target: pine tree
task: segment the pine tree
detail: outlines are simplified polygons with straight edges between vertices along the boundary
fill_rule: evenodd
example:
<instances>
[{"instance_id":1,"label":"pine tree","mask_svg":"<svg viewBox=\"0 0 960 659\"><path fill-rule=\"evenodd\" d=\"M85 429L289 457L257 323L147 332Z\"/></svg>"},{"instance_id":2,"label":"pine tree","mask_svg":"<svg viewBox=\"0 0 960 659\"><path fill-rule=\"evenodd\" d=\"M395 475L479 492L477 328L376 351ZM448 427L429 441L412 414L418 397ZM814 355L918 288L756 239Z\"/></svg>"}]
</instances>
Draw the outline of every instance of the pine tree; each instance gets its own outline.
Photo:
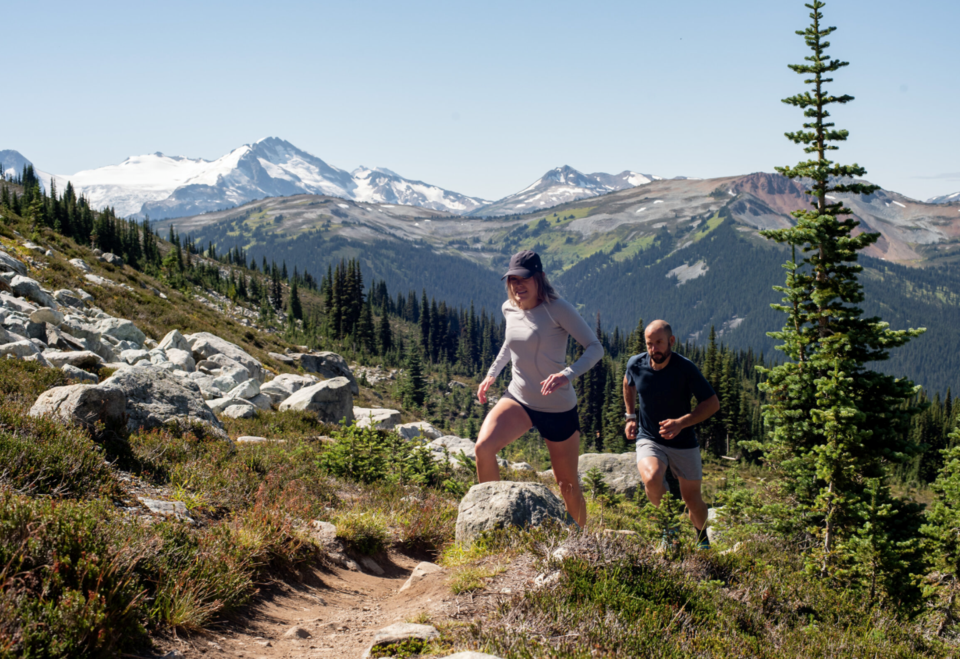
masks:
<instances>
[{"instance_id":1,"label":"pine tree","mask_svg":"<svg viewBox=\"0 0 960 659\"><path fill-rule=\"evenodd\" d=\"M288 312L292 319L303 320L303 313L299 295L297 279L295 278L291 281L288 302Z\"/></svg>"},{"instance_id":2,"label":"pine tree","mask_svg":"<svg viewBox=\"0 0 960 659\"><path fill-rule=\"evenodd\" d=\"M631 347L630 348L631 355L637 355L646 352L645 331L643 318L642 317L638 320L638 324L633 334Z\"/></svg>"},{"instance_id":3,"label":"pine tree","mask_svg":"<svg viewBox=\"0 0 960 659\"><path fill-rule=\"evenodd\" d=\"M768 238L791 246L793 256L786 266L786 285L774 288L784 294L783 304L774 306L788 315L784 329L768 334L782 343L778 346L790 361L765 372L768 380L760 385L770 401L763 410L773 433L761 447L769 464L783 472L783 486L793 497L800 527L815 529L820 549L810 554L811 563L824 574L835 574L848 542L865 521L864 510L873 495L866 484L887 477L888 465L903 462L918 449L908 438L909 419L915 408L908 402L915 391L912 383L868 370L866 363L887 359L889 349L903 345L923 330L892 331L878 318L864 318L858 306L864 297L857 275L862 268L856 264L858 251L876 242L879 233L852 234L859 224L836 194L871 194L877 187L852 180L867 173L860 165L839 165L826 157L849 134L828 121L827 106L852 102L852 96L832 96L823 87L833 79L825 76L849 64L827 56L825 38L836 29L821 27L823 1L812 0L811 25L801 34L812 52L807 64L789 66L814 88L783 101L804 110L804 130L786 134L791 141L803 145L811 158L793 167L776 168L787 178L812 180L812 209L793 212L795 227L761 232ZM806 256L797 263L797 248Z\"/></svg>"},{"instance_id":4,"label":"pine tree","mask_svg":"<svg viewBox=\"0 0 960 659\"><path fill-rule=\"evenodd\" d=\"M357 324L355 336L359 346L369 354L375 354L377 345L374 334L374 326L372 310L372 305L369 298L362 308L360 318Z\"/></svg>"},{"instance_id":5,"label":"pine tree","mask_svg":"<svg viewBox=\"0 0 960 659\"><path fill-rule=\"evenodd\" d=\"M393 338L388 313L382 313L377 333L377 341L381 355L386 355L393 347Z\"/></svg>"},{"instance_id":6,"label":"pine tree","mask_svg":"<svg viewBox=\"0 0 960 659\"><path fill-rule=\"evenodd\" d=\"M423 405L426 395L426 386L423 376L422 363L420 353L420 349L413 344L408 351L406 367L402 387L402 399L405 406L419 407Z\"/></svg>"}]
</instances>

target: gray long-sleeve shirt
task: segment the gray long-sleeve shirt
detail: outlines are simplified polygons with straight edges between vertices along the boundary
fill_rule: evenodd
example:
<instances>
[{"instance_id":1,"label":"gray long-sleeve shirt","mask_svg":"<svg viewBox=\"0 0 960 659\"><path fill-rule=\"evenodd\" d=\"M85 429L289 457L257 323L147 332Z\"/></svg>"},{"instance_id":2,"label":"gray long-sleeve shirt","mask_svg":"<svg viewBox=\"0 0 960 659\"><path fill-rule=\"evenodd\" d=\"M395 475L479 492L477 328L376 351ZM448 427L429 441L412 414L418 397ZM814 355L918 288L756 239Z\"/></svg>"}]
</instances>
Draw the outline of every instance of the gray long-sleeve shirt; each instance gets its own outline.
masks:
<instances>
[{"instance_id":1,"label":"gray long-sleeve shirt","mask_svg":"<svg viewBox=\"0 0 960 659\"><path fill-rule=\"evenodd\" d=\"M572 385L573 380L591 368L602 358L603 350L601 343L574 307L562 298L550 303L542 303L530 310L520 309L507 300L502 308L506 323L505 341L495 361L488 371L488 377L497 377L509 359L512 363L512 380L507 390L520 402L533 410L545 412L566 412L577 405L576 393ZM562 373L571 381L546 397L541 394L541 382L554 373ZM565 366L567 336L572 336L585 348L582 355L573 365Z\"/></svg>"}]
</instances>

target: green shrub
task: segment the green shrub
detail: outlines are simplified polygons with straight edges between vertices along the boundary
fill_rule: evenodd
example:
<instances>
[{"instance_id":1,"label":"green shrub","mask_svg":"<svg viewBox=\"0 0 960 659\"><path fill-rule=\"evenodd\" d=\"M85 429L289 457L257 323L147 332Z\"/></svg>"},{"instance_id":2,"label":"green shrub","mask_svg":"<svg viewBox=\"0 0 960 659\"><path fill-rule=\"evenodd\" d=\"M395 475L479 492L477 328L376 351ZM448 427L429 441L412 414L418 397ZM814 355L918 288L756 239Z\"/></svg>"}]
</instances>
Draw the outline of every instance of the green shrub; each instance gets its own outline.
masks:
<instances>
[{"instance_id":1,"label":"green shrub","mask_svg":"<svg viewBox=\"0 0 960 659\"><path fill-rule=\"evenodd\" d=\"M384 516L379 511L361 510L354 509L339 514L334 517L333 522L337 529L337 537L345 542L348 547L361 554L372 555L382 552L390 542L390 536Z\"/></svg>"},{"instance_id":2,"label":"green shrub","mask_svg":"<svg viewBox=\"0 0 960 659\"><path fill-rule=\"evenodd\" d=\"M75 425L53 418L27 416L20 406L5 401L0 406L0 481L25 494L56 496L70 498L97 497L101 496L118 497L119 487L111 469L104 461L104 450L91 440L87 431Z\"/></svg>"},{"instance_id":3,"label":"green shrub","mask_svg":"<svg viewBox=\"0 0 960 659\"><path fill-rule=\"evenodd\" d=\"M33 404L39 395L50 388L67 385L69 381L65 374L58 369L45 367L35 362L29 362L13 359L0 359L0 392L5 402L24 405L28 408Z\"/></svg>"},{"instance_id":4,"label":"green shrub","mask_svg":"<svg viewBox=\"0 0 960 659\"><path fill-rule=\"evenodd\" d=\"M141 547L120 540L125 526L107 504L28 499L6 490L0 493L0 628L0 657L114 657L145 643L142 605L145 593L134 572L143 556Z\"/></svg>"}]
</instances>

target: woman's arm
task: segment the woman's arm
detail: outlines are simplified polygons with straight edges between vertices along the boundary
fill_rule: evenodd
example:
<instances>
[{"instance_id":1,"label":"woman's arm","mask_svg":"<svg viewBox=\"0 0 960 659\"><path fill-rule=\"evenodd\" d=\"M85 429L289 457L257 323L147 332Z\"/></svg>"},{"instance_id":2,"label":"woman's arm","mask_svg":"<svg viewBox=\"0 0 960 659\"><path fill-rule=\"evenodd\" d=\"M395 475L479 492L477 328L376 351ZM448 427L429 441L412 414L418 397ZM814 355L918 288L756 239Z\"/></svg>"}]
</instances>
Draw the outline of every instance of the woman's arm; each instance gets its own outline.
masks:
<instances>
[{"instance_id":1,"label":"woman's arm","mask_svg":"<svg viewBox=\"0 0 960 659\"><path fill-rule=\"evenodd\" d=\"M554 316L559 325L569 333L584 348L584 352L575 363L565 368L561 373L571 382L591 368L602 358L604 350L601 343L595 334L572 305L564 300L558 300L559 304L555 304L556 310Z\"/></svg>"},{"instance_id":2,"label":"woman's arm","mask_svg":"<svg viewBox=\"0 0 960 659\"><path fill-rule=\"evenodd\" d=\"M495 379L510 360L510 353L506 341L505 341L492 365L488 370L486 377Z\"/></svg>"}]
</instances>

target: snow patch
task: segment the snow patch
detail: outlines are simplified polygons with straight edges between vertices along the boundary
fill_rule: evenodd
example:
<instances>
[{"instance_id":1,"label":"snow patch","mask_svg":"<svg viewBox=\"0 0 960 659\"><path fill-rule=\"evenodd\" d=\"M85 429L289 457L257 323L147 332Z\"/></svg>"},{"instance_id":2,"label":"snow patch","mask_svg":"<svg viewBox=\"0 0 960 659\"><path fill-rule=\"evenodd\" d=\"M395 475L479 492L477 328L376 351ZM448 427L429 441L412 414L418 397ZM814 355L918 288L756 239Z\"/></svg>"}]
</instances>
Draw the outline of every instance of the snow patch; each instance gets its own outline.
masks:
<instances>
[{"instance_id":1,"label":"snow patch","mask_svg":"<svg viewBox=\"0 0 960 659\"><path fill-rule=\"evenodd\" d=\"M635 214L638 214L646 210L646 206L635 211Z\"/></svg>"},{"instance_id":2,"label":"snow patch","mask_svg":"<svg viewBox=\"0 0 960 659\"><path fill-rule=\"evenodd\" d=\"M346 208L347 209L351 207L347 204L338 203L337 205L342 208Z\"/></svg>"},{"instance_id":3,"label":"snow patch","mask_svg":"<svg viewBox=\"0 0 960 659\"><path fill-rule=\"evenodd\" d=\"M696 279L706 274L709 269L702 259L691 265L685 264L671 270L667 273L667 277L675 277L678 281L677 285L678 287L690 280Z\"/></svg>"},{"instance_id":4,"label":"snow patch","mask_svg":"<svg viewBox=\"0 0 960 659\"><path fill-rule=\"evenodd\" d=\"M892 203L902 208L906 208L906 206L900 202L894 201Z\"/></svg>"}]
</instances>

